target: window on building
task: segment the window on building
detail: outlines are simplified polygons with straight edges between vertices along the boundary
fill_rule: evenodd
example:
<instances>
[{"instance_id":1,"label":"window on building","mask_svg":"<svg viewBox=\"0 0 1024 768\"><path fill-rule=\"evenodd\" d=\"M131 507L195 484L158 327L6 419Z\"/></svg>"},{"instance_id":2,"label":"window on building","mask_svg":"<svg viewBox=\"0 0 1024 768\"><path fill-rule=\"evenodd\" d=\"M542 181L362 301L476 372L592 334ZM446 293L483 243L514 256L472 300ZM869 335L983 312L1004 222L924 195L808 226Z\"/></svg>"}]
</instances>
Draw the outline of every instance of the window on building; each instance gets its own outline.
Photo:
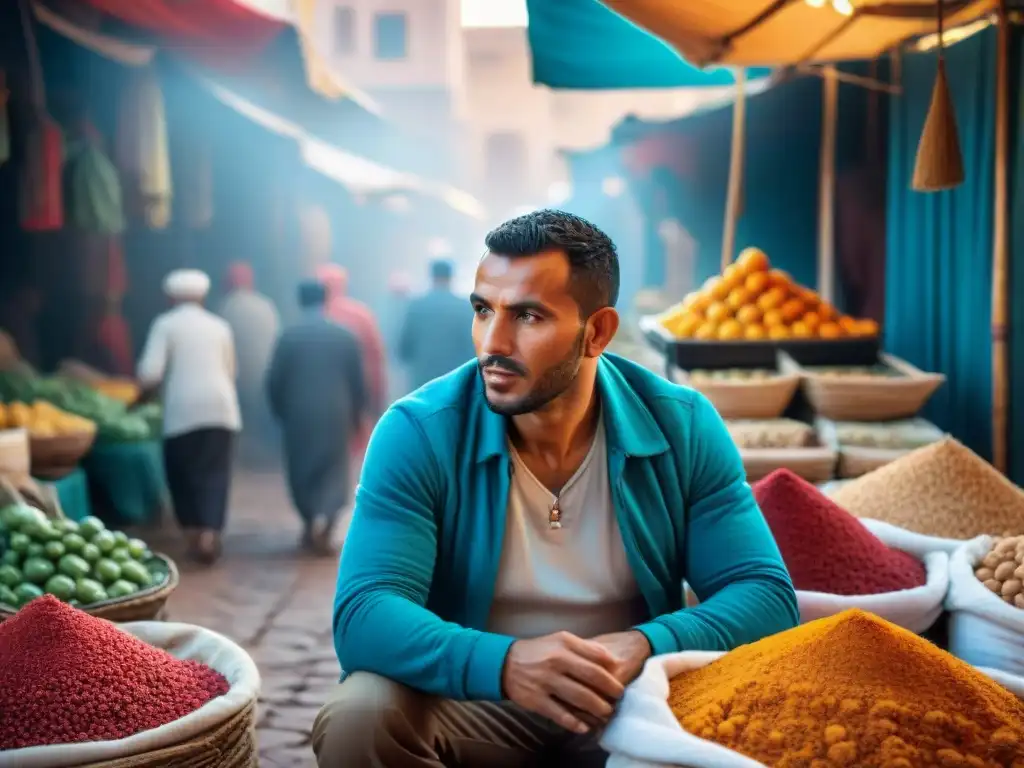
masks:
<instances>
[{"instance_id":1,"label":"window on building","mask_svg":"<svg viewBox=\"0 0 1024 768\"><path fill-rule=\"evenodd\" d=\"M343 56L352 55L355 51L356 46L355 23L355 13L353 9L348 7L335 7L333 18L333 40L335 53Z\"/></svg>"},{"instance_id":2,"label":"window on building","mask_svg":"<svg viewBox=\"0 0 1024 768\"><path fill-rule=\"evenodd\" d=\"M374 24L375 56L380 60L398 60L406 58L408 45L408 34L406 13L398 12L376 13Z\"/></svg>"}]
</instances>

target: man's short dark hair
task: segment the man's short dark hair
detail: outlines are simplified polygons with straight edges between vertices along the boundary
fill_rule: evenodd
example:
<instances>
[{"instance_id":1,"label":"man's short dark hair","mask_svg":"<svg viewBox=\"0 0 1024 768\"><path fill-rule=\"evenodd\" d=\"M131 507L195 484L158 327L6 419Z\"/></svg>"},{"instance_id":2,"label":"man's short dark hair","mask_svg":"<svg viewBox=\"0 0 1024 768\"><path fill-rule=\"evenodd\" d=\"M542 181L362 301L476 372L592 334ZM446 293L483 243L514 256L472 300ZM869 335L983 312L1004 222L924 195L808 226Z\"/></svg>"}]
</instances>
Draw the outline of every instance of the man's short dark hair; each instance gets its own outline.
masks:
<instances>
[{"instance_id":1,"label":"man's short dark hair","mask_svg":"<svg viewBox=\"0 0 1024 768\"><path fill-rule=\"evenodd\" d=\"M436 281L445 280L450 280L454 272L454 266L451 261L444 259L431 261L430 268L430 274L432 279Z\"/></svg>"},{"instance_id":2,"label":"man's short dark hair","mask_svg":"<svg viewBox=\"0 0 1024 768\"><path fill-rule=\"evenodd\" d=\"M618 259L614 243L603 231L581 217L560 210L542 209L508 220L487 234L485 243L490 252L507 257L531 256L547 251L556 250L564 252L569 260L571 271L570 290L580 308L581 315L585 318L602 308L615 305L618 298L620 278Z\"/></svg>"},{"instance_id":3,"label":"man's short dark hair","mask_svg":"<svg viewBox=\"0 0 1024 768\"><path fill-rule=\"evenodd\" d=\"M305 309L322 306L326 303L327 295L327 289L323 282L319 280L310 279L301 282L298 288L298 299L300 307Z\"/></svg>"}]
</instances>

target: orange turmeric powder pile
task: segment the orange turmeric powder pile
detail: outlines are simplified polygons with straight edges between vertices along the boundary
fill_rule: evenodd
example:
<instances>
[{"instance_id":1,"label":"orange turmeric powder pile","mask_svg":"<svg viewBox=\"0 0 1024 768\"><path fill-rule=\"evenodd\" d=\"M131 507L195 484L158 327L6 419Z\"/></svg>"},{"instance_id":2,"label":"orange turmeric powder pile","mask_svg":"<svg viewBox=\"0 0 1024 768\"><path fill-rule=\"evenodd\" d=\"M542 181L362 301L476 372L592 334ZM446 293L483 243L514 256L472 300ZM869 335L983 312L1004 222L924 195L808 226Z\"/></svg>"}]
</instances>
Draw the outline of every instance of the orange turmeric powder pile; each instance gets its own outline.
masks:
<instances>
[{"instance_id":1,"label":"orange turmeric powder pile","mask_svg":"<svg viewBox=\"0 0 1024 768\"><path fill-rule=\"evenodd\" d=\"M914 634L860 610L849 610L833 617L815 621L737 649L702 669L686 672L670 680L669 704L684 730L744 754L768 766L783 768L932 768L1024 768L1024 702L977 670Z\"/></svg>"}]
</instances>

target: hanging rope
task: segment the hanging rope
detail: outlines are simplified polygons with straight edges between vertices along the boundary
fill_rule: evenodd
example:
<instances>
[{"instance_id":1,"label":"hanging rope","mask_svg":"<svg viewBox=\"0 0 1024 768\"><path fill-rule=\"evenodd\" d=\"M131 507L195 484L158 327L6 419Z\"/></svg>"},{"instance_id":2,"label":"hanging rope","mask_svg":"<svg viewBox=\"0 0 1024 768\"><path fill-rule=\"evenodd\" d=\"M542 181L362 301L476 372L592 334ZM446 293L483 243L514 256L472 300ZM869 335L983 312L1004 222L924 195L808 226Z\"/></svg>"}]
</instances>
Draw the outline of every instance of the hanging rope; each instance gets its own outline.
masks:
<instances>
[{"instance_id":1,"label":"hanging rope","mask_svg":"<svg viewBox=\"0 0 1024 768\"><path fill-rule=\"evenodd\" d=\"M916 191L926 192L946 190L960 185L964 179L963 161L959 140L956 116L946 74L944 50L944 17L943 0L936 2L938 21L938 36L937 73L932 95L932 99L919 142L911 186Z\"/></svg>"}]
</instances>

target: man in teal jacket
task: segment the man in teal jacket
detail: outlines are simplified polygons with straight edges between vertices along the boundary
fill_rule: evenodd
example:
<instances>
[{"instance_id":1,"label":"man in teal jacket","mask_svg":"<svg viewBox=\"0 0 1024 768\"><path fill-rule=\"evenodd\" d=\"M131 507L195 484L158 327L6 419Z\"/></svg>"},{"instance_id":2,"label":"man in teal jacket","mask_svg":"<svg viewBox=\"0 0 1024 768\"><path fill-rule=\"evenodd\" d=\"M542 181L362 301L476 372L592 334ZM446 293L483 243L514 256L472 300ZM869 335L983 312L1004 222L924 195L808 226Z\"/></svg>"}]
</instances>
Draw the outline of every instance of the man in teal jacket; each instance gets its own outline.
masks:
<instances>
[{"instance_id":1,"label":"man in teal jacket","mask_svg":"<svg viewBox=\"0 0 1024 768\"><path fill-rule=\"evenodd\" d=\"M617 329L618 261L608 236L580 218L557 211L539 211L509 221L488 234L471 301L476 361L428 384L388 409L371 439L339 571L333 623L337 655L347 676L314 724L313 744L320 768L409 768L533 766L553 757L575 766L604 764L597 737L622 693L649 656L685 650L727 650L791 627L799 621L795 592L774 540L745 480L741 459L721 419L704 397L604 351ZM684 579L701 601L695 608L684 607Z\"/></svg>"}]
</instances>

